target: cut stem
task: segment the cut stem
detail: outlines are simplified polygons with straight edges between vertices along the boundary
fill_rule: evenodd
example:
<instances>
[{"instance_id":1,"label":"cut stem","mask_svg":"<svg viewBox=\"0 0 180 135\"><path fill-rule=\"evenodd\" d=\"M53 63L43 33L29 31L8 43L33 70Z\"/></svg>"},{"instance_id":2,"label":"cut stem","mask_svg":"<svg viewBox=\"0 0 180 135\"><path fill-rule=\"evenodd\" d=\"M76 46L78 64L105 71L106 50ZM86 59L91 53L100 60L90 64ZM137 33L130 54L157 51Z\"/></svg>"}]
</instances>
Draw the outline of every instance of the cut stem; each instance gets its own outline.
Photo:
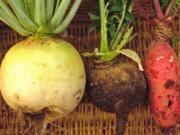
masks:
<instances>
[{"instance_id":1,"label":"cut stem","mask_svg":"<svg viewBox=\"0 0 180 135\"><path fill-rule=\"evenodd\" d=\"M161 8L159 0L153 0L154 2L155 9L157 18L159 19L163 19L164 17L164 15Z\"/></svg>"}]
</instances>

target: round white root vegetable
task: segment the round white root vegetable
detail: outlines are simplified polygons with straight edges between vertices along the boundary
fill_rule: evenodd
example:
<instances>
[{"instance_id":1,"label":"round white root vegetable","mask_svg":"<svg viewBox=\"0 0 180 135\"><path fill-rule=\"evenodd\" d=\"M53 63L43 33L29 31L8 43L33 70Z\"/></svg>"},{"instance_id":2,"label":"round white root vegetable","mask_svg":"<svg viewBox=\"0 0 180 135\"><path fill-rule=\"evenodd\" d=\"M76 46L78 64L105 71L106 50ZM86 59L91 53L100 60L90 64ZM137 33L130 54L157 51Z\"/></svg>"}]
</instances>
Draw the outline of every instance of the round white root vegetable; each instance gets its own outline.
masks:
<instances>
[{"instance_id":1,"label":"round white root vegetable","mask_svg":"<svg viewBox=\"0 0 180 135\"><path fill-rule=\"evenodd\" d=\"M0 0L0 20L2 21L21 35L27 37L31 37L15 45L8 51L3 60L0 69L0 89L3 97L8 105L19 112L21 132L26 132L33 127L34 133L43 135L48 132L47 125L58 118L66 115L73 111L80 101L83 95L86 81L84 65L79 54L71 44L62 40L53 39L51 36L64 32L67 28L74 17L80 5L82 0L25 0L10 0L6 1ZM26 112L27 117L23 117ZM29 123L29 117L32 121Z\"/></svg>"},{"instance_id":2,"label":"round white root vegetable","mask_svg":"<svg viewBox=\"0 0 180 135\"><path fill-rule=\"evenodd\" d=\"M84 92L86 79L85 74L84 66L80 56L74 47L69 43L65 41L46 37L47 38L29 38L13 46L6 54L2 62L0 70L0 87L2 95L6 102L9 106L16 110L21 110L28 113L39 113L44 111L47 116L54 117L58 118L66 115L73 111L80 101L82 97Z\"/></svg>"}]
</instances>

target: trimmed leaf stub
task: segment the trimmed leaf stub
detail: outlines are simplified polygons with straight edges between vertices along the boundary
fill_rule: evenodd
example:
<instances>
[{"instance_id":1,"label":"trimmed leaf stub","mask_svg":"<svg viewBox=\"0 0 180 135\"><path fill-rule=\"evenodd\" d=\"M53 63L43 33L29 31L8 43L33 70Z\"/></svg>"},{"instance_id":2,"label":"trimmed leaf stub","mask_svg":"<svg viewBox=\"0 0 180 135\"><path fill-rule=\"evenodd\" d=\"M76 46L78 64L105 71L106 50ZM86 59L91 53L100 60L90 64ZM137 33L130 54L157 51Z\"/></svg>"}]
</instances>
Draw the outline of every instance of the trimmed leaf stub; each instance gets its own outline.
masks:
<instances>
[{"instance_id":1,"label":"trimmed leaf stub","mask_svg":"<svg viewBox=\"0 0 180 135\"><path fill-rule=\"evenodd\" d=\"M135 61L138 65L139 70L143 71L143 67L141 63L141 59L138 54L134 51L129 49L123 49L119 51L117 51L117 52L126 56L131 59Z\"/></svg>"}]
</instances>

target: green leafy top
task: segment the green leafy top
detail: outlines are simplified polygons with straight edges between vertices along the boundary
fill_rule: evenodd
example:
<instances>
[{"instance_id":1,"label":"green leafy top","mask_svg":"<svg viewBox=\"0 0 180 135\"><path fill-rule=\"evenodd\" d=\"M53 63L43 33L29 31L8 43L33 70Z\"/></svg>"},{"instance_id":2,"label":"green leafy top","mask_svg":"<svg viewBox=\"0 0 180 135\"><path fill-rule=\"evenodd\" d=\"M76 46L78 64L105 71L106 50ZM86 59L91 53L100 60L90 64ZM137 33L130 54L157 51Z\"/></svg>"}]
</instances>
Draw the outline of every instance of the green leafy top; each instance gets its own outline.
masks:
<instances>
[{"instance_id":1,"label":"green leafy top","mask_svg":"<svg viewBox=\"0 0 180 135\"><path fill-rule=\"evenodd\" d=\"M154 4L156 13L156 17L159 19L162 19L168 17L172 14L175 14L180 8L180 0L154 0Z\"/></svg>"},{"instance_id":2,"label":"green leafy top","mask_svg":"<svg viewBox=\"0 0 180 135\"><path fill-rule=\"evenodd\" d=\"M1 20L13 29L17 31L20 34L24 36L41 36L55 34L59 33L65 30L73 18L81 2L81 0L74 0L75 1L71 7L70 5L72 1L72 0L0 0L0 20ZM69 6L71 8L68 10Z\"/></svg>"},{"instance_id":3,"label":"green leafy top","mask_svg":"<svg viewBox=\"0 0 180 135\"><path fill-rule=\"evenodd\" d=\"M134 0L134 10L133 12L136 17L142 17L150 21L153 21L157 19L163 21L171 20L174 16L175 17L180 9L180 0L148 0ZM170 17L171 19L168 18Z\"/></svg>"},{"instance_id":4,"label":"green leafy top","mask_svg":"<svg viewBox=\"0 0 180 135\"><path fill-rule=\"evenodd\" d=\"M167 10L168 9L168 5L169 7L172 3L172 12L176 12L178 9L179 7L180 9L180 0L160 0L160 5L163 11Z\"/></svg>"},{"instance_id":5,"label":"green leafy top","mask_svg":"<svg viewBox=\"0 0 180 135\"><path fill-rule=\"evenodd\" d=\"M138 63L140 69L142 70L141 61L137 53L129 49L123 49L124 46L134 37L133 32L133 28L132 24L135 22L132 13L132 4L131 0L99 0L99 5L100 15L90 13L90 17L94 22L96 28L100 27L100 33L101 39L100 44L100 48L95 48L95 51L92 53L87 52L82 55L86 56L94 56L98 58L97 62L108 62L112 61L117 58L118 54L122 54L132 59Z\"/></svg>"}]
</instances>

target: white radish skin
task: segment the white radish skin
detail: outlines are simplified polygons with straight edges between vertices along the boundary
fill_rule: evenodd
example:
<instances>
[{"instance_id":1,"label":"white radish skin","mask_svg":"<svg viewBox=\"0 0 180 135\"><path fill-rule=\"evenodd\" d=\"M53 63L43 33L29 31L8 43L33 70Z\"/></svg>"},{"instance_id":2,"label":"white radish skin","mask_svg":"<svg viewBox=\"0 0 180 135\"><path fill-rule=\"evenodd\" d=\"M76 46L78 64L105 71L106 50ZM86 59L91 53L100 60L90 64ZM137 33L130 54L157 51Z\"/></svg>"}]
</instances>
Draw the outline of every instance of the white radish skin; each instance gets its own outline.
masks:
<instances>
[{"instance_id":1,"label":"white radish skin","mask_svg":"<svg viewBox=\"0 0 180 135\"><path fill-rule=\"evenodd\" d=\"M85 86L86 80L84 66L80 56L74 47L67 42L51 38L29 38L13 46L6 54L2 62L0 70L0 87L2 95L5 100L9 106L16 110L23 110L23 112L32 113L38 113L44 109L46 109L51 113L57 113L61 117L66 115L73 111L80 101L84 93Z\"/></svg>"}]
</instances>

